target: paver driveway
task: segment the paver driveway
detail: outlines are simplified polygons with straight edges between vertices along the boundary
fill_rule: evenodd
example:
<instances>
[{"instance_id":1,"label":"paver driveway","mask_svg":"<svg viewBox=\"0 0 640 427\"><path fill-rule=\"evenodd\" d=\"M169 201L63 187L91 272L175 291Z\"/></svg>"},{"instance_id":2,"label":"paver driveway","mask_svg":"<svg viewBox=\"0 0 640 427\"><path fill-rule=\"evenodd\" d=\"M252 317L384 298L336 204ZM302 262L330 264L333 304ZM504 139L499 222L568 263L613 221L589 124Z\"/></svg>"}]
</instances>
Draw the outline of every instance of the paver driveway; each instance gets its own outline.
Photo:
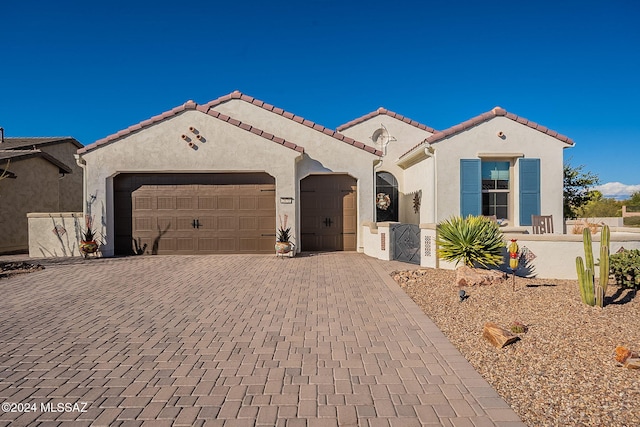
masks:
<instances>
[{"instance_id":1,"label":"paver driveway","mask_svg":"<svg viewBox=\"0 0 640 427\"><path fill-rule=\"evenodd\" d=\"M164 256L62 261L47 266L44 270L0 280L0 403L29 404L10 408L35 412L0 412L0 425L154 425L275 426L415 426L424 425L467 426L524 426L516 415L387 274L399 264L380 261L355 253L324 253L281 260L271 256Z\"/></svg>"}]
</instances>

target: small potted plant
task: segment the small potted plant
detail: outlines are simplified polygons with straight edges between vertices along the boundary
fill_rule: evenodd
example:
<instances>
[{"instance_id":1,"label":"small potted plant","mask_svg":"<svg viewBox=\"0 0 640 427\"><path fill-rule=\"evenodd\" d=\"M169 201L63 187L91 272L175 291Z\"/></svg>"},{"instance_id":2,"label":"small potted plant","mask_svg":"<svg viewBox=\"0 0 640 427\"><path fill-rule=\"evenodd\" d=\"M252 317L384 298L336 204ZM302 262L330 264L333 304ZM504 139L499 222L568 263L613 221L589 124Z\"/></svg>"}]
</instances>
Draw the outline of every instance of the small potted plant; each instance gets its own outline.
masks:
<instances>
[{"instance_id":1,"label":"small potted plant","mask_svg":"<svg viewBox=\"0 0 640 427\"><path fill-rule=\"evenodd\" d=\"M275 250L277 255L282 255L287 254L291 252L294 244L290 242L291 232L291 228L287 227L287 223L288 215L284 215L284 224L281 217L279 217L280 221L280 226L277 231L277 237L275 246Z\"/></svg>"},{"instance_id":2,"label":"small potted plant","mask_svg":"<svg viewBox=\"0 0 640 427\"><path fill-rule=\"evenodd\" d=\"M79 245L79 249L83 257L86 258L89 254L97 252L99 246L95 238L95 233L92 227L93 220L89 215L85 215L85 229L82 233L82 237L83 236Z\"/></svg>"}]
</instances>

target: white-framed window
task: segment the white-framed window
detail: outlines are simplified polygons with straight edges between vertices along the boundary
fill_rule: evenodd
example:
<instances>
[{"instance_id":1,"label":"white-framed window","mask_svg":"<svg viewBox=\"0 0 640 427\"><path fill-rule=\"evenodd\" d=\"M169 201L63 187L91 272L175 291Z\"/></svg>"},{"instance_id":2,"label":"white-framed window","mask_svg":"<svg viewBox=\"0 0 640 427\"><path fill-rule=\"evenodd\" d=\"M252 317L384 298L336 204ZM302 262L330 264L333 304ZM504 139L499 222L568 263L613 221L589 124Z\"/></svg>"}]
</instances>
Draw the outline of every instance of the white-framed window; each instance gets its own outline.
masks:
<instances>
[{"instance_id":1,"label":"white-framed window","mask_svg":"<svg viewBox=\"0 0 640 427\"><path fill-rule=\"evenodd\" d=\"M495 215L497 219L508 219L510 208L510 191L511 187L510 170L511 165L509 161L484 161L483 159L481 166L482 192L482 215L489 216Z\"/></svg>"}]
</instances>

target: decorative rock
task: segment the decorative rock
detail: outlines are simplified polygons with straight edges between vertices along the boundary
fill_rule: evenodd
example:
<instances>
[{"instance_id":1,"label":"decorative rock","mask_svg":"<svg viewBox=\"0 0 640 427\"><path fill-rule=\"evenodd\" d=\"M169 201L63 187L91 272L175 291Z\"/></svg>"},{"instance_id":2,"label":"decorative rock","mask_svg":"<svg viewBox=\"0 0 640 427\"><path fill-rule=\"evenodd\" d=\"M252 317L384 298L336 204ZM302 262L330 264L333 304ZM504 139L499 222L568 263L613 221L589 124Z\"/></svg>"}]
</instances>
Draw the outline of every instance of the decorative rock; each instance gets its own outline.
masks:
<instances>
[{"instance_id":1,"label":"decorative rock","mask_svg":"<svg viewBox=\"0 0 640 427\"><path fill-rule=\"evenodd\" d=\"M507 279L506 273L495 270L487 270L469 267L467 266L462 266L456 269L456 283L459 287L470 286L475 286L492 285L504 283Z\"/></svg>"},{"instance_id":2,"label":"decorative rock","mask_svg":"<svg viewBox=\"0 0 640 427\"><path fill-rule=\"evenodd\" d=\"M502 348L520 339L507 330L501 327L496 324L491 322L486 322L483 328L483 337L487 339L493 345L498 348Z\"/></svg>"},{"instance_id":3,"label":"decorative rock","mask_svg":"<svg viewBox=\"0 0 640 427\"><path fill-rule=\"evenodd\" d=\"M617 346L615 350L615 359L626 368L631 369L640 369L640 359L637 353L633 352L629 349L625 347L621 346Z\"/></svg>"},{"instance_id":4,"label":"decorative rock","mask_svg":"<svg viewBox=\"0 0 640 427\"><path fill-rule=\"evenodd\" d=\"M624 363L624 367L630 369L640 369L640 358L630 358Z\"/></svg>"}]
</instances>

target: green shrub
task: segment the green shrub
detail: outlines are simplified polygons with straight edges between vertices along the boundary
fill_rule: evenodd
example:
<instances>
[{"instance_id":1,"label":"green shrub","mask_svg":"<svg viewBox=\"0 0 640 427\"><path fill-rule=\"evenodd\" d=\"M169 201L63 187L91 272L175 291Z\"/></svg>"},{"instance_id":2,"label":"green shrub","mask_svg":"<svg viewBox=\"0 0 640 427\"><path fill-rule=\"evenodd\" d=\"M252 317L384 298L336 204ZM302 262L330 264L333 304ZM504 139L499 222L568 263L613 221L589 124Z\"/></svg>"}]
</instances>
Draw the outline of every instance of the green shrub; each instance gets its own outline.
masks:
<instances>
[{"instance_id":1,"label":"green shrub","mask_svg":"<svg viewBox=\"0 0 640 427\"><path fill-rule=\"evenodd\" d=\"M455 261L456 265L461 261L466 265L471 266L478 264L485 267L500 265L503 261L503 251L505 246L501 232L497 223L488 218L479 216L470 216L466 218L454 217L438 224L438 255L448 261Z\"/></svg>"},{"instance_id":2,"label":"green shrub","mask_svg":"<svg viewBox=\"0 0 640 427\"><path fill-rule=\"evenodd\" d=\"M640 226L640 216L633 216L631 217L627 217L623 218L623 222L625 226Z\"/></svg>"},{"instance_id":3,"label":"green shrub","mask_svg":"<svg viewBox=\"0 0 640 427\"><path fill-rule=\"evenodd\" d=\"M617 284L622 287L629 288L640 289L640 250L636 249L632 250L625 250L619 253L614 254L610 256L610 271L614 276Z\"/></svg>"}]
</instances>

